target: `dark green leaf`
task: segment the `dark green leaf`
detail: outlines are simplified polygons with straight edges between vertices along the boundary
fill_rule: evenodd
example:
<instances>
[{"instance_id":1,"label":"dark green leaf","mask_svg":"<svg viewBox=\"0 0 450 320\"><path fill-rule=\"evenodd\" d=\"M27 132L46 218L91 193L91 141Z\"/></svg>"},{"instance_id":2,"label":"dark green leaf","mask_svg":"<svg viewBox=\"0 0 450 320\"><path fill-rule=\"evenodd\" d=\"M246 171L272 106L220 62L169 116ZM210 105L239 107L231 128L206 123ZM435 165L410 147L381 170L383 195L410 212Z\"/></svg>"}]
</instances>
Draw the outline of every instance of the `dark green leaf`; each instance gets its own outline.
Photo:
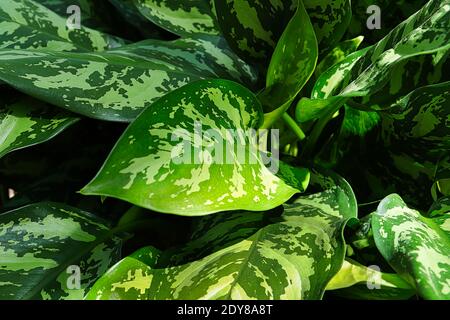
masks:
<instances>
[{"instance_id":1,"label":"dark green leaf","mask_svg":"<svg viewBox=\"0 0 450 320\"><path fill-rule=\"evenodd\" d=\"M41 102L30 98L23 98L12 104L8 104L0 107L0 157L14 150L20 149L47 141L64 130L69 126L79 120L69 113L56 109Z\"/></svg>"},{"instance_id":2,"label":"dark green leaf","mask_svg":"<svg viewBox=\"0 0 450 320\"><path fill-rule=\"evenodd\" d=\"M37 3L31 0L2 0L0 3L0 48L21 49L36 49L43 48L52 50L67 51L101 51L122 45L123 41L117 38L83 27L69 30L67 26L67 20Z\"/></svg>"},{"instance_id":3,"label":"dark green leaf","mask_svg":"<svg viewBox=\"0 0 450 320\"><path fill-rule=\"evenodd\" d=\"M109 229L103 220L85 212L61 204L51 203L39 203L8 212L0 215L0 298L5 299L81 299L87 290L119 257L121 240L111 234ZM80 270L80 288L71 288L69 284L74 284L70 278L74 271L68 271L69 266L78 266Z\"/></svg>"}]
</instances>

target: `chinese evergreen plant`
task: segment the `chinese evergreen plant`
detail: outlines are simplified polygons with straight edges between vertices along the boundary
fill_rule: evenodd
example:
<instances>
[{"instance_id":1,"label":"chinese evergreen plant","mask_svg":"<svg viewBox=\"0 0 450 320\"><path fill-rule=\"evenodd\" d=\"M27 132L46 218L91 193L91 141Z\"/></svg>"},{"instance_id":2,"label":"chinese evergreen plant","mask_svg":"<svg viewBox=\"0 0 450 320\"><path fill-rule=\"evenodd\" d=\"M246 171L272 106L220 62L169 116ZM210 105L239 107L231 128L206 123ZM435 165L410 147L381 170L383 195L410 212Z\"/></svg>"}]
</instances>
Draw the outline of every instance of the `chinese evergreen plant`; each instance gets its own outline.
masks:
<instances>
[{"instance_id":1,"label":"chinese evergreen plant","mask_svg":"<svg viewBox=\"0 0 450 320\"><path fill-rule=\"evenodd\" d=\"M450 1L250 0L78 0L0 0L0 299L336 299L450 299ZM255 161L249 162L226 144L229 163L210 162L211 146L221 139L246 150ZM258 141L249 136L226 136L228 132L264 132ZM193 151L190 164L174 161L187 150ZM274 171L265 160L274 159L277 151L280 161ZM198 135L198 125L219 136ZM187 149L180 149L174 135L187 141ZM368 19L380 19L381 28L371 28ZM278 131L278 149L270 135ZM371 17L366 8L375 5L377 9Z\"/></svg>"}]
</instances>

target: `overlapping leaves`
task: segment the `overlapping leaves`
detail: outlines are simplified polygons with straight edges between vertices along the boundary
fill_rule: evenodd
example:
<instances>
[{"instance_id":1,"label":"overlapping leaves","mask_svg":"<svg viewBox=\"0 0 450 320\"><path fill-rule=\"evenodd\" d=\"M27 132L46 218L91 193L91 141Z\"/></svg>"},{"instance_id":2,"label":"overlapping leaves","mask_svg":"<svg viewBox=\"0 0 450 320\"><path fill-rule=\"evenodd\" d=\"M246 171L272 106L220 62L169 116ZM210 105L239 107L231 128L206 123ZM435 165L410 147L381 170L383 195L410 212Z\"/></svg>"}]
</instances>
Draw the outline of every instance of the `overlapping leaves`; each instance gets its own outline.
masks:
<instances>
[{"instance_id":1,"label":"overlapping leaves","mask_svg":"<svg viewBox=\"0 0 450 320\"><path fill-rule=\"evenodd\" d=\"M240 56L249 61L258 61L264 63L268 62L277 43L288 23L295 13L299 2L298 0L281 1L267 0L258 0L244 1L230 0L224 1L216 0L215 5L219 26L230 45ZM324 47L330 46L339 41L344 34L351 17L350 1L346 0L332 1L300 1L300 5L305 7L312 21L318 41Z\"/></svg>"},{"instance_id":2,"label":"overlapping leaves","mask_svg":"<svg viewBox=\"0 0 450 320\"><path fill-rule=\"evenodd\" d=\"M308 109L316 110L315 115L298 119L304 122L322 114L323 109L335 109L341 106L348 99L354 97L360 97L374 94L386 85L395 67L404 62L419 55L427 54L448 49L450 45L449 21L450 11L447 1L431 0L419 11L397 27L388 35L376 45L356 52L334 67L326 72L318 79L312 94L313 100L304 99L298 104L299 114L312 112Z\"/></svg>"},{"instance_id":3,"label":"overlapping leaves","mask_svg":"<svg viewBox=\"0 0 450 320\"><path fill-rule=\"evenodd\" d=\"M278 299L318 299L322 297L326 285L330 279L339 269L344 259L345 247L342 235L342 230L350 213L331 198L323 199L319 195L306 204L285 205L281 215L274 212L266 213L238 212L223 216L213 216L203 217L198 224L198 233L185 247L161 253L156 260L154 250L144 249L141 255L148 251L151 258L148 263L135 255L124 259L113 267L96 283L87 296L88 299Z\"/></svg>"},{"instance_id":4,"label":"overlapping leaves","mask_svg":"<svg viewBox=\"0 0 450 320\"><path fill-rule=\"evenodd\" d=\"M105 222L101 219L83 211L60 204L52 203L39 203L20 208L0 215L0 298L9 299L81 299L93 282L118 260L120 253L121 239L114 236ZM74 279L70 279L72 275L76 275ZM76 280L78 274L80 282Z\"/></svg>"},{"instance_id":5,"label":"overlapping leaves","mask_svg":"<svg viewBox=\"0 0 450 320\"><path fill-rule=\"evenodd\" d=\"M254 76L250 67L228 50L226 45L217 38L199 38L195 39L187 39L166 43L154 40L148 40L141 44L122 48L118 51L110 51L102 53L64 53L59 51L41 50L37 51L23 50L0 50L0 78L17 89L48 102L77 113L104 120L121 121L133 121L142 110L167 93L186 84L199 79L221 77L251 82Z\"/></svg>"}]
</instances>

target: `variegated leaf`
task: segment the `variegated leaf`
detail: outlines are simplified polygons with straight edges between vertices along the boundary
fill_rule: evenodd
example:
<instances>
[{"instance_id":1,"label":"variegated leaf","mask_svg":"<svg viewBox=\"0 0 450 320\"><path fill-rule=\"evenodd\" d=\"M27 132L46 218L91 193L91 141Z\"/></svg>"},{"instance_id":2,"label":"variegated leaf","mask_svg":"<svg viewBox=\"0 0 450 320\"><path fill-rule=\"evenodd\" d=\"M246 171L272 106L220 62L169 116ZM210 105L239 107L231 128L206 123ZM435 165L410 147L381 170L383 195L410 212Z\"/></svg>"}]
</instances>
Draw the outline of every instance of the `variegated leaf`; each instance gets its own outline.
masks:
<instances>
[{"instance_id":1,"label":"variegated leaf","mask_svg":"<svg viewBox=\"0 0 450 320\"><path fill-rule=\"evenodd\" d=\"M306 168L299 167L295 167L281 161L279 161L278 170L275 174L288 185L294 188L299 190L300 192L304 192L307 188L309 184L310 180L310 170Z\"/></svg>"},{"instance_id":2,"label":"variegated leaf","mask_svg":"<svg viewBox=\"0 0 450 320\"><path fill-rule=\"evenodd\" d=\"M247 61L256 61L264 63L268 62L279 39L289 21L295 12L298 0L279 1L273 0L251 0L247 1L229 0L214 0L217 15L218 23L231 48L239 55Z\"/></svg>"},{"instance_id":3,"label":"variegated leaf","mask_svg":"<svg viewBox=\"0 0 450 320\"><path fill-rule=\"evenodd\" d=\"M134 0L137 7L144 16L159 26L180 36L190 36L193 34L201 34L218 35L219 33L212 7L212 0L191 0L187 1L169 0Z\"/></svg>"},{"instance_id":4,"label":"variegated leaf","mask_svg":"<svg viewBox=\"0 0 450 320\"><path fill-rule=\"evenodd\" d=\"M338 63L344 60L347 56L356 51L362 42L364 38L362 35L353 39L347 40L342 42L338 44L324 57L320 61L316 68L315 73L318 77L320 75L330 68L334 66Z\"/></svg>"},{"instance_id":5,"label":"variegated leaf","mask_svg":"<svg viewBox=\"0 0 450 320\"><path fill-rule=\"evenodd\" d=\"M141 59L161 63L173 69L176 68L187 73L203 75L204 77L221 78L228 79L243 83L252 88L257 79L257 74L255 69L236 56L229 47L224 38L216 36L199 35L189 38L183 38L172 42L165 41L147 40L109 51L130 57L130 59Z\"/></svg>"},{"instance_id":6,"label":"variegated leaf","mask_svg":"<svg viewBox=\"0 0 450 320\"><path fill-rule=\"evenodd\" d=\"M0 48L21 49L38 49L42 48L61 51L101 51L119 46L123 44L122 40L85 27L75 28L71 30L67 27L67 19L63 18L36 2L31 0L2 0L0 3Z\"/></svg>"},{"instance_id":7,"label":"variegated leaf","mask_svg":"<svg viewBox=\"0 0 450 320\"><path fill-rule=\"evenodd\" d=\"M266 88L259 96L266 112L272 112L273 114L267 116L264 126L268 129L277 117L274 114L282 115L287 109L314 72L318 57L318 47L315 33L306 11L301 1L300 1L296 12L290 21L279 40L271 59L266 78ZM303 30L299 36L298 30Z\"/></svg>"},{"instance_id":8,"label":"variegated leaf","mask_svg":"<svg viewBox=\"0 0 450 320\"><path fill-rule=\"evenodd\" d=\"M318 79L312 95L312 100L302 99L297 106L300 110L297 114L310 113L309 109L316 110L313 117L309 116L304 120L314 118L325 111L317 112L317 110L332 110L337 109L344 104L347 99L354 97L362 97L374 94L379 91L388 83L393 71L403 63L418 56L448 50L450 46L450 18L450 10L449 1L431 0L419 11L397 27L388 35L376 45L359 51L349 56L336 66L326 72ZM316 99L327 99L322 101Z\"/></svg>"},{"instance_id":9,"label":"variegated leaf","mask_svg":"<svg viewBox=\"0 0 450 320\"><path fill-rule=\"evenodd\" d=\"M322 47L326 47L330 48L340 41L344 35L351 20L352 15L351 4L351 0L323 0L319 1L315 0L303 0L303 4L307 9L309 15L313 23L318 43L320 43Z\"/></svg>"},{"instance_id":10,"label":"variegated leaf","mask_svg":"<svg viewBox=\"0 0 450 320\"><path fill-rule=\"evenodd\" d=\"M111 234L109 229L103 220L85 212L60 204L46 202L26 206L0 215L0 299L81 299L92 284L99 277L114 263L119 259L121 240ZM78 274L80 278L79 288L76 278ZM80 274L76 273L79 267Z\"/></svg>"},{"instance_id":11,"label":"variegated leaf","mask_svg":"<svg viewBox=\"0 0 450 320\"><path fill-rule=\"evenodd\" d=\"M218 22L225 37L235 52L248 61L256 61L264 64L268 62L278 41L289 21L296 12L298 0L279 1L275 0L252 0L248 1L232 0L215 0ZM351 12L348 0L327 0L323 1L302 1L312 21L319 42L324 47L331 46L343 36L351 16Z\"/></svg>"},{"instance_id":12,"label":"variegated leaf","mask_svg":"<svg viewBox=\"0 0 450 320\"><path fill-rule=\"evenodd\" d=\"M28 98L23 98L13 103L0 106L0 157L12 151L44 142L52 138L77 121L79 120L69 113L54 108L34 99Z\"/></svg>"},{"instance_id":13,"label":"variegated leaf","mask_svg":"<svg viewBox=\"0 0 450 320\"><path fill-rule=\"evenodd\" d=\"M121 48L117 52L113 50L101 53L74 53L43 50L28 51L20 50L0 50L0 78L21 91L68 110L95 118L114 121L133 121L142 110L167 93L188 83L199 79L221 77L245 81L254 77L252 70L227 48L219 38L203 38L178 40L167 44L161 41L151 40Z\"/></svg>"},{"instance_id":14,"label":"variegated leaf","mask_svg":"<svg viewBox=\"0 0 450 320\"><path fill-rule=\"evenodd\" d=\"M338 271L343 261L345 253L345 245L342 234L346 221L344 211L338 215L330 214L328 208L320 203L305 204L285 205L282 215L271 213L264 214L247 212L235 213L216 219L217 215L205 217L203 235L189 243L185 249L181 248L181 256L172 250L162 253L156 264L148 265L137 259L126 258L109 270L93 287L87 296L88 299L230 299L234 300L251 299L320 299L328 282ZM226 235L226 240L222 237L217 235ZM211 226L210 220L216 221Z\"/></svg>"},{"instance_id":15,"label":"variegated leaf","mask_svg":"<svg viewBox=\"0 0 450 320\"><path fill-rule=\"evenodd\" d=\"M352 299L391 300L409 299L415 294L415 290L413 286L396 274L382 272L372 265L372 268L364 266L350 259L346 259L340 270L331 280L328 284L326 290L334 291L333 293L337 295Z\"/></svg>"},{"instance_id":16,"label":"variegated leaf","mask_svg":"<svg viewBox=\"0 0 450 320\"><path fill-rule=\"evenodd\" d=\"M450 219L449 212L450 214L450 196L446 196L439 199L433 203L433 204L428 211L427 215L430 217L445 216ZM450 228L450 224L447 228L448 229ZM446 230L449 231L450 231L450 230Z\"/></svg>"},{"instance_id":17,"label":"variegated leaf","mask_svg":"<svg viewBox=\"0 0 450 320\"><path fill-rule=\"evenodd\" d=\"M271 163L264 160L258 150L256 131L261 124L262 118L261 106L255 96L247 89L233 82L225 80L203 80L185 86L165 96L146 109L128 128L124 133L102 168L93 181L82 190L82 194L110 196L125 200L137 205L161 212L185 215L201 215L221 211L242 209L260 211L271 209L285 202L299 190L289 186L273 174L263 163L267 162L276 172L276 162L273 158Z\"/></svg>"},{"instance_id":18,"label":"variegated leaf","mask_svg":"<svg viewBox=\"0 0 450 320\"><path fill-rule=\"evenodd\" d=\"M434 219L424 218L419 212L409 208L398 195L394 194L382 200L376 212L372 217L372 223L376 245L383 256L398 273L406 278L410 283L414 284L418 293L425 299L450 299L450 230L447 223L441 224Z\"/></svg>"},{"instance_id":19,"label":"variegated leaf","mask_svg":"<svg viewBox=\"0 0 450 320\"><path fill-rule=\"evenodd\" d=\"M386 146L400 142L407 146L407 152L413 151L439 157L450 150L450 108L448 108L450 101L450 82L445 82L435 85L422 87L415 90L398 101L388 109L381 113L382 117L382 138Z\"/></svg>"},{"instance_id":20,"label":"variegated leaf","mask_svg":"<svg viewBox=\"0 0 450 320\"><path fill-rule=\"evenodd\" d=\"M351 186L344 178L330 170L319 168L311 169L310 187L315 190L321 191L320 192L306 196L300 197L294 201L297 203L307 205L311 203L321 203L324 207L328 207L327 212L337 216L343 213L345 214L343 218L358 218L358 207L356 198Z\"/></svg>"}]
</instances>

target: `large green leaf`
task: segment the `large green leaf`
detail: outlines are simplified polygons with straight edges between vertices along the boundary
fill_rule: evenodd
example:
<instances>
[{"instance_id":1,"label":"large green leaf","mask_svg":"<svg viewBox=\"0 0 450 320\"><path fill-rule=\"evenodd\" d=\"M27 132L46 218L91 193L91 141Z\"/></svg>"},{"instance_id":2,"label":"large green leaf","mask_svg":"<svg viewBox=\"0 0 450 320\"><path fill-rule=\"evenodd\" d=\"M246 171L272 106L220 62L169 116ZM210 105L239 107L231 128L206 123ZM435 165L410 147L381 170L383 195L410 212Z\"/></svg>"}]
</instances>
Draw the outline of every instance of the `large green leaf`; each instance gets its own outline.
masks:
<instances>
[{"instance_id":1,"label":"large green leaf","mask_svg":"<svg viewBox=\"0 0 450 320\"><path fill-rule=\"evenodd\" d=\"M134 0L137 7L144 16L161 27L181 36L190 36L193 34L204 34L217 35L219 34L212 8L212 0L191 0L187 1L169 0Z\"/></svg>"},{"instance_id":2,"label":"large green leaf","mask_svg":"<svg viewBox=\"0 0 450 320\"><path fill-rule=\"evenodd\" d=\"M0 215L0 299L81 299L92 284L99 277L114 263L119 259L121 240L112 235L104 221L88 213L60 204L46 202L23 207ZM80 288L72 287L67 283L77 285L69 278L73 273L67 268L71 266L78 266L80 270Z\"/></svg>"},{"instance_id":3,"label":"large green leaf","mask_svg":"<svg viewBox=\"0 0 450 320\"><path fill-rule=\"evenodd\" d=\"M338 271L343 261L345 253L345 245L342 234L347 219L342 218L348 214L342 211L337 216L319 201L306 204L285 205L283 214L265 213L241 212L203 217L199 225L199 236L178 251L172 250L162 253L157 260L153 259L148 263L134 257L127 257L110 269L93 287L87 296L88 299L231 299L235 300L248 299L320 299L328 282ZM154 251L150 249L150 256L154 258Z\"/></svg>"},{"instance_id":4,"label":"large green leaf","mask_svg":"<svg viewBox=\"0 0 450 320\"><path fill-rule=\"evenodd\" d=\"M398 195L394 194L382 200L376 212L372 217L372 223L376 245L383 256L398 273L404 276L414 285L421 296L426 299L450 299L450 230L448 226L448 222L441 224L436 220L423 217L419 212L409 208Z\"/></svg>"},{"instance_id":5,"label":"large green leaf","mask_svg":"<svg viewBox=\"0 0 450 320\"><path fill-rule=\"evenodd\" d=\"M69 113L56 109L41 102L30 98L23 98L12 104L0 106L0 157L12 151L45 142L64 130L69 126L79 120Z\"/></svg>"},{"instance_id":6,"label":"large green leaf","mask_svg":"<svg viewBox=\"0 0 450 320\"><path fill-rule=\"evenodd\" d=\"M83 194L110 196L125 200L137 205L158 211L183 215L202 215L220 211L242 209L258 211L268 210L283 203L298 191L285 183L273 174L265 165L257 147L257 138L255 130L261 125L262 117L261 107L255 96L247 89L233 82L225 80L203 80L185 86L167 95L145 110L128 128L124 133L102 168L93 181L82 190Z\"/></svg>"},{"instance_id":7,"label":"large green leaf","mask_svg":"<svg viewBox=\"0 0 450 320\"><path fill-rule=\"evenodd\" d=\"M318 80L313 91L312 100L302 99L297 107L301 110L297 114L307 114L312 112L308 109L316 110L313 115L302 119L303 122L324 114L323 110L331 110L339 108L349 99L353 97L362 97L374 94L382 89L389 81L393 71L402 64L417 56L447 50L450 46L450 18L450 12L449 1L431 0L419 11L397 27L388 35L376 45L356 52L350 55L340 63L323 74Z\"/></svg>"},{"instance_id":8,"label":"large green leaf","mask_svg":"<svg viewBox=\"0 0 450 320\"><path fill-rule=\"evenodd\" d=\"M68 20L59 16L45 7L31 0L2 0L0 3L0 48L23 49L34 49L43 48L62 51L102 51L111 48L120 46L124 42L116 37L109 36L94 30L83 27L69 30L66 25Z\"/></svg>"},{"instance_id":9,"label":"large green leaf","mask_svg":"<svg viewBox=\"0 0 450 320\"><path fill-rule=\"evenodd\" d=\"M100 53L74 53L43 50L35 51L13 50L0 50L0 78L19 90L53 104L77 113L104 120L121 121L133 121L142 110L167 93L190 82L205 78L223 77L237 80L253 78L252 70L227 48L220 39L212 37L178 40L166 43L161 41L151 40L121 48L120 50Z\"/></svg>"},{"instance_id":10,"label":"large green leaf","mask_svg":"<svg viewBox=\"0 0 450 320\"><path fill-rule=\"evenodd\" d=\"M265 111L272 111L276 114L280 115L286 111L292 101L297 95L312 75L316 65L318 57L318 48L315 33L306 11L301 1L300 2L296 12L290 21L279 40L271 59L266 78L266 88L263 93L259 96L262 102L265 107ZM266 119L276 119L273 114L266 117ZM265 126L269 128L271 124L266 121ZM298 30L303 30L299 36Z\"/></svg>"}]
</instances>

